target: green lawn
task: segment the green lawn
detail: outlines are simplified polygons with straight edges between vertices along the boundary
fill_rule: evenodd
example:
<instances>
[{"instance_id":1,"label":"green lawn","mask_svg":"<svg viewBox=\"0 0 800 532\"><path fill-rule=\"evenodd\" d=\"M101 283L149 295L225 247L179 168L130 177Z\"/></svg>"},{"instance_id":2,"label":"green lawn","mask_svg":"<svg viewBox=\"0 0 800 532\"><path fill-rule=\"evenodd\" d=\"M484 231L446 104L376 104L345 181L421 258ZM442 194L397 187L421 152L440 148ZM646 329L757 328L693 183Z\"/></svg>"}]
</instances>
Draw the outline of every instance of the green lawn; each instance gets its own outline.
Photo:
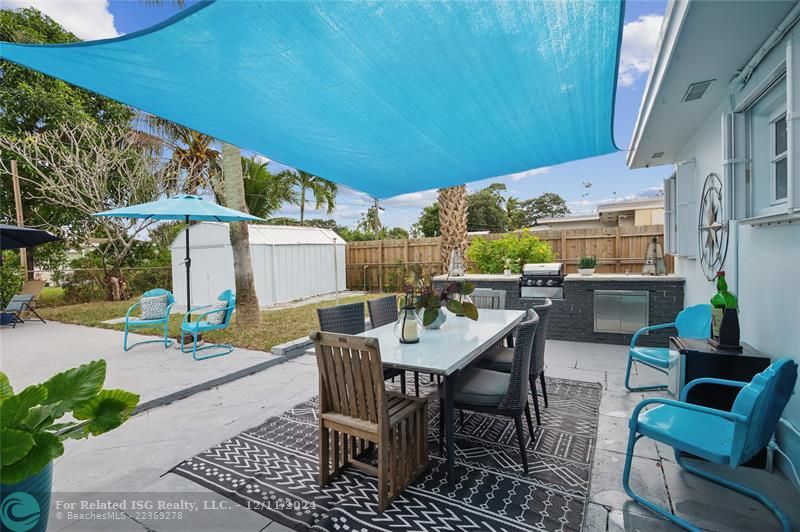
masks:
<instances>
[{"instance_id":1,"label":"green lawn","mask_svg":"<svg viewBox=\"0 0 800 532\"><path fill-rule=\"evenodd\" d=\"M52 287L44 286L37 302L38 307L52 307L59 306L64 304L64 289L60 287Z\"/></svg>"},{"instance_id":2,"label":"green lawn","mask_svg":"<svg viewBox=\"0 0 800 532\"><path fill-rule=\"evenodd\" d=\"M255 329L244 330L237 327L235 313L231 325L227 330L204 333L204 338L211 342L224 342L239 347L257 350L269 350L274 346L306 335L319 328L315 308L334 306L336 301L330 300L296 307L262 311L261 325ZM124 324L103 324L102 321L125 316L127 309L137 300L118 302L99 302L47 308L42 308L38 311L45 319L108 329L124 330ZM175 314L170 317L170 336L178 336L183 318L183 314ZM371 294L364 296L340 297L339 304L353 303L382 296L386 294ZM137 328L134 333L160 335L159 329Z\"/></svg>"}]
</instances>

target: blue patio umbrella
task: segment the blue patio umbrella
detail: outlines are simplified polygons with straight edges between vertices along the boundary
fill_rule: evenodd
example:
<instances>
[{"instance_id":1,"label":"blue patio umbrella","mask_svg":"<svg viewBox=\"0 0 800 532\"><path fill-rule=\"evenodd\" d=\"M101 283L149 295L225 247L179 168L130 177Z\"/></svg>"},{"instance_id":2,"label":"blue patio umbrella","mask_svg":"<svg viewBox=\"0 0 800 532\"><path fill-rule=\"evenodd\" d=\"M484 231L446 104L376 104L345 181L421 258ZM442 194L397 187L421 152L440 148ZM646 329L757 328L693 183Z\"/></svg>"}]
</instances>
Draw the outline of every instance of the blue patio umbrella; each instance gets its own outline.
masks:
<instances>
[{"instance_id":1,"label":"blue patio umbrella","mask_svg":"<svg viewBox=\"0 0 800 532\"><path fill-rule=\"evenodd\" d=\"M151 219L158 220L181 220L187 223L191 221L213 221L222 222L245 221L262 221L262 219L249 214L234 210L203 199L201 196L191 195L180 195L170 198L97 213L93 216ZM191 265L189 227L185 230L186 240L186 251L185 262L187 289L187 314L191 307L190 282L190 271Z\"/></svg>"}]
</instances>

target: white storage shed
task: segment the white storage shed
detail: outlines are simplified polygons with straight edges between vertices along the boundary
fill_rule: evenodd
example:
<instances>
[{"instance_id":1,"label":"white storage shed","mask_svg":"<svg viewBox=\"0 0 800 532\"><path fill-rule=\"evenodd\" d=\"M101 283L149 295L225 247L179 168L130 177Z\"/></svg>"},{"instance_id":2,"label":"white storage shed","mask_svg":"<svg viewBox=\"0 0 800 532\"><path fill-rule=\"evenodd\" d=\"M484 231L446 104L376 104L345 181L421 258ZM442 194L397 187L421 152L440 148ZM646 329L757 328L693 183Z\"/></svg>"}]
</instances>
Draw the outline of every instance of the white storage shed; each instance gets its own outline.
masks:
<instances>
[{"instance_id":1,"label":"white storage shed","mask_svg":"<svg viewBox=\"0 0 800 532\"><path fill-rule=\"evenodd\" d=\"M345 241L331 230L309 227L263 225L249 225L249 234L252 264L259 304L263 307L345 289L346 280L345 269ZM228 223L204 222L190 226L191 283L192 307L209 304L225 289L235 290L232 247L230 241ZM185 249L185 234L183 230L171 244L173 288L177 303L185 305L186 300Z\"/></svg>"}]
</instances>

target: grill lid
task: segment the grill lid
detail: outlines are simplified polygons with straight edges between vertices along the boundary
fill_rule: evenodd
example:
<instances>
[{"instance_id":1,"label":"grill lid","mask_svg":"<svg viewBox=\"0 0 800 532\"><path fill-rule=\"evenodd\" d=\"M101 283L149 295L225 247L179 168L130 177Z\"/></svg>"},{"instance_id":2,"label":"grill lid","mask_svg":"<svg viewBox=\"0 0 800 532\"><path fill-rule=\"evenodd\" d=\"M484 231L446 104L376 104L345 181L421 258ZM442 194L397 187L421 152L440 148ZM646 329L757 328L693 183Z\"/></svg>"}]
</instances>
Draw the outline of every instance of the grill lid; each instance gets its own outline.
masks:
<instances>
[{"instance_id":1,"label":"grill lid","mask_svg":"<svg viewBox=\"0 0 800 532\"><path fill-rule=\"evenodd\" d=\"M563 263L530 263L524 265L522 271L522 275L558 276L559 277L563 276Z\"/></svg>"}]
</instances>

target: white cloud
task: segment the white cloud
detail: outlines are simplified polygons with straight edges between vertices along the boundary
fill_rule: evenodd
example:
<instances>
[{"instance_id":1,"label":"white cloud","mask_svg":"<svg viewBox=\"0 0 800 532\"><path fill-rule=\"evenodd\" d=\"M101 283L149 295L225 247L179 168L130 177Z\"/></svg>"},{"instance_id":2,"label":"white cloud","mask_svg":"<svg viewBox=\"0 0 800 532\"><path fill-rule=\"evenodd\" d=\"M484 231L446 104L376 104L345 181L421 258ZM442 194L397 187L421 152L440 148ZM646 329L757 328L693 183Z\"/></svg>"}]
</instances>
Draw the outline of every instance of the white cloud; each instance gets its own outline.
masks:
<instances>
[{"instance_id":1,"label":"white cloud","mask_svg":"<svg viewBox=\"0 0 800 532\"><path fill-rule=\"evenodd\" d=\"M525 178L534 176L539 175L549 174L551 171L551 167L543 167L539 168L528 170L521 172L510 174L502 176L498 176L498 178L507 178L513 181L519 181Z\"/></svg>"},{"instance_id":2,"label":"white cloud","mask_svg":"<svg viewBox=\"0 0 800 532\"><path fill-rule=\"evenodd\" d=\"M53 19L82 40L94 40L115 37L121 35L115 25L114 17L109 8L108 0L2 0L3 9L13 9L27 7L34 7Z\"/></svg>"},{"instance_id":3,"label":"white cloud","mask_svg":"<svg viewBox=\"0 0 800 532\"><path fill-rule=\"evenodd\" d=\"M641 15L637 20L626 23L623 29L623 37L620 55L619 75L618 82L620 86L630 86L641 76L647 73L650 69L661 26L663 16L655 14Z\"/></svg>"},{"instance_id":4,"label":"white cloud","mask_svg":"<svg viewBox=\"0 0 800 532\"><path fill-rule=\"evenodd\" d=\"M403 194L381 201L380 204L385 207L400 208L424 208L437 200L438 194L437 189L423 191Z\"/></svg>"}]
</instances>

